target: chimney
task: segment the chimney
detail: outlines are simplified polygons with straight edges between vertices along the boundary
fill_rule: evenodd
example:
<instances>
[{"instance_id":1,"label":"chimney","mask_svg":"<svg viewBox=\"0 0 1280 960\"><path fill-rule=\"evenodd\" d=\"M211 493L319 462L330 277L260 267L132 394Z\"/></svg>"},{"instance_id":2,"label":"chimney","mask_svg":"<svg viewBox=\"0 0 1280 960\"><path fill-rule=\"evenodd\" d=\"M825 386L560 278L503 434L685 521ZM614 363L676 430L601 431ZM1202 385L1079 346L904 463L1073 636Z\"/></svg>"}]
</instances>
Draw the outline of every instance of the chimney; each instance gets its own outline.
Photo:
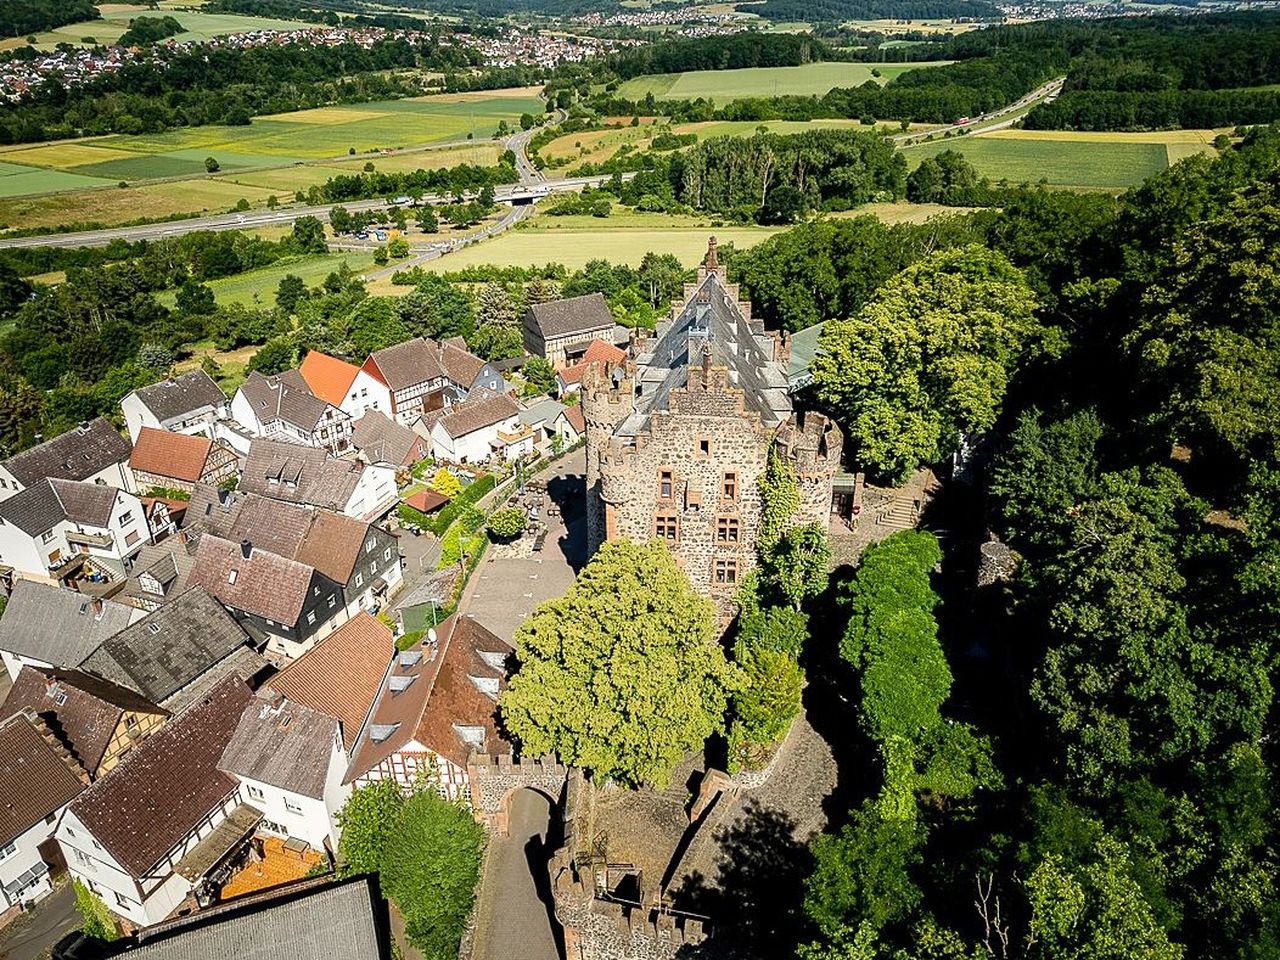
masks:
<instances>
[{"instance_id":1,"label":"chimney","mask_svg":"<svg viewBox=\"0 0 1280 960\"><path fill-rule=\"evenodd\" d=\"M104 604L102 598L93 598L91 601L91 608L95 622L101 619L104 611Z\"/></svg>"},{"instance_id":2,"label":"chimney","mask_svg":"<svg viewBox=\"0 0 1280 960\"><path fill-rule=\"evenodd\" d=\"M252 549L251 541L247 539L242 539L240 543L240 547L242 555L245 559L249 559L251 557Z\"/></svg>"},{"instance_id":3,"label":"chimney","mask_svg":"<svg viewBox=\"0 0 1280 960\"><path fill-rule=\"evenodd\" d=\"M90 425L90 421L80 421L79 425L79 429L81 433L85 433L89 431Z\"/></svg>"},{"instance_id":4,"label":"chimney","mask_svg":"<svg viewBox=\"0 0 1280 960\"><path fill-rule=\"evenodd\" d=\"M45 696L48 698L52 698L56 693L58 686L58 680L54 677L50 676L45 679Z\"/></svg>"},{"instance_id":5,"label":"chimney","mask_svg":"<svg viewBox=\"0 0 1280 960\"><path fill-rule=\"evenodd\" d=\"M702 362L703 386L709 386L712 361L712 349L709 342L703 344L702 353Z\"/></svg>"},{"instance_id":6,"label":"chimney","mask_svg":"<svg viewBox=\"0 0 1280 960\"><path fill-rule=\"evenodd\" d=\"M717 242L715 236L709 237L707 253L705 260L705 265L708 271L713 271L719 268L717 249Z\"/></svg>"}]
</instances>

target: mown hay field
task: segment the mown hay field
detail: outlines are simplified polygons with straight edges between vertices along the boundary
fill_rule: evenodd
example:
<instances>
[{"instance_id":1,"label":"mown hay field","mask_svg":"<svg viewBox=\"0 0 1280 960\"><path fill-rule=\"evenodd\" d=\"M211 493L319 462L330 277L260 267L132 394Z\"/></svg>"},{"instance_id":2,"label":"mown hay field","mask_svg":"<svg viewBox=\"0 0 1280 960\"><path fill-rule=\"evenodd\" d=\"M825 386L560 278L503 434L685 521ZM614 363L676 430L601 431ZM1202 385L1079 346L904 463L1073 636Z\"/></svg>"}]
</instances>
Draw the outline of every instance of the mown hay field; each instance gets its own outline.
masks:
<instances>
[{"instance_id":1,"label":"mown hay field","mask_svg":"<svg viewBox=\"0 0 1280 960\"><path fill-rule=\"evenodd\" d=\"M935 62L904 64L872 64L845 62L823 62L791 67L772 67L701 71L662 75L646 75L626 81L619 88L619 95L630 100L642 100L650 92L659 100L711 98L721 102L741 98L781 95L821 95L836 87L854 87L873 79L882 83L907 71L941 65ZM873 75L872 70L878 71L879 77Z\"/></svg>"},{"instance_id":2,"label":"mown hay field","mask_svg":"<svg viewBox=\"0 0 1280 960\"><path fill-rule=\"evenodd\" d=\"M1169 161L1167 146L1161 143L1012 138L989 136L978 136L936 141L903 149L912 170L926 158L947 150L954 150L963 154L983 176L995 182L1005 180L1012 184L1044 182L1057 187L1119 190L1138 184L1151 175L1167 168Z\"/></svg>"}]
</instances>

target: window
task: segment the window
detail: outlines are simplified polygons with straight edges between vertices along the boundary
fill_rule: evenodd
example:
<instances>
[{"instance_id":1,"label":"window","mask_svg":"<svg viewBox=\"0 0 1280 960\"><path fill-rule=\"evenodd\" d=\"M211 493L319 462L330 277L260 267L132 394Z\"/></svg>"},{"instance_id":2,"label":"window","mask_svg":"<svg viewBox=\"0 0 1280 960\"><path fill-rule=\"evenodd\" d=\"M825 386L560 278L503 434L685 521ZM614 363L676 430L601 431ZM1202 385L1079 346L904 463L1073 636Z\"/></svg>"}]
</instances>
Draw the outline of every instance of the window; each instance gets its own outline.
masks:
<instances>
[{"instance_id":1,"label":"window","mask_svg":"<svg viewBox=\"0 0 1280 960\"><path fill-rule=\"evenodd\" d=\"M371 552L375 548L376 544L376 538L371 537L366 541L365 548L365 553Z\"/></svg>"},{"instance_id":2,"label":"window","mask_svg":"<svg viewBox=\"0 0 1280 960\"><path fill-rule=\"evenodd\" d=\"M49 530L42 534L42 543L47 544L53 540L54 536L54 530Z\"/></svg>"},{"instance_id":3,"label":"window","mask_svg":"<svg viewBox=\"0 0 1280 960\"><path fill-rule=\"evenodd\" d=\"M727 472L723 474L722 487L722 499L736 502L737 496L737 476L735 472Z\"/></svg>"},{"instance_id":4,"label":"window","mask_svg":"<svg viewBox=\"0 0 1280 960\"><path fill-rule=\"evenodd\" d=\"M132 905L136 903L117 891L115 894L115 899L118 906L125 907Z\"/></svg>"},{"instance_id":5,"label":"window","mask_svg":"<svg viewBox=\"0 0 1280 960\"><path fill-rule=\"evenodd\" d=\"M387 547L384 551L384 561L390 561L392 553L391 547Z\"/></svg>"},{"instance_id":6,"label":"window","mask_svg":"<svg viewBox=\"0 0 1280 960\"><path fill-rule=\"evenodd\" d=\"M721 517L717 519L716 541L720 543L735 543L739 542L739 519L734 517Z\"/></svg>"},{"instance_id":7,"label":"window","mask_svg":"<svg viewBox=\"0 0 1280 960\"><path fill-rule=\"evenodd\" d=\"M235 584L238 576L238 570L233 569L228 572L227 579L228 584Z\"/></svg>"},{"instance_id":8,"label":"window","mask_svg":"<svg viewBox=\"0 0 1280 960\"><path fill-rule=\"evenodd\" d=\"M655 535L658 539L673 542L678 541L678 518L673 514L656 514L655 519Z\"/></svg>"},{"instance_id":9,"label":"window","mask_svg":"<svg viewBox=\"0 0 1280 960\"><path fill-rule=\"evenodd\" d=\"M314 625L316 622L316 612L313 610L307 613L307 623L310 625Z\"/></svg>"},{"instance_id":10,"label":"window","mask_svg":"<svg viewBox=\"0 0 1280 960\"><path fill-rule=\"evenodd\" d=\"M737 560L716 560L714 570L714 583L719 584L731 585L737 583L738 579L738 564Z\"/></svg>"},{"instance_id":11,"label":"window","mask_svg":"<svg viewBox=\"0 0 1280 960\"><path fill-rule=\"evenodd\" d=\"M662 470L660 473L659 496L661 499L668 500L672 499L674 490L674 483L673 472L670 470Z\"/></svg>"},{"instance_id":12,"label":"window","mask_svg":"<svg viewBox=\"0 0 1280 960\"><path fill-rule=\"evenodd\" d=\"M281 825L273 821L264 818L259 824L260 828L268 832L282 836L288 836L287 830Z\"/></svg>"},{"instance_id":13,"label":"window","mask_svg":"<svg viewBox=\"0 0 1280 960\"><path fill-rule=\"evenodd\" d=\"M286 798L285 797L284 804L287 811L294 814L303 814L303 808L299 805Z\"/></svg>"},{"instance_id":14,"label":"window","mask_svg":"<svg viewBox=\"0 0 1280 960\"><path fill-rule=\"evenodd\" d=\"M132 511L127 511L120 515L119 522L121 526L127 526L133 522Z\"/></svg>"},{"instance_id":15,"label":"window","mask_svg":"<svg viewBox=\"0 0 1280 960\"><path fill-rule=\"evenodd\" d=\"M1 861L16 853L16 843L11 842L0 848L0 861Z\"/></svg>"},{"instance_id":16,"label":"window","mask_svg":"<svg viewBox=\"0 0 1280 960\"><path fill-rule=\"evenodd\" d=\"M704 458L709 458L711 451L711 440L704 438L699 440L699 455Z\"/></svg>"},{"instance_id":17,"label":"window","mask_svg":"<svg viewBox=\"0 0 1280 960\"><path fill-rule=\"evenodd\" d=\"M371 574L376 574L377 570L377 560L370 562L369 570Z\"/></svg>"},{"instance_id":18,"label":"window","mask_svg":"<svg viewBox=\"0 0 1280 960\"><path fill-rule=\"evenodd\" d=\"M333 609L336 604L336 595L332 593L328 599L328 608Z\"/></svg>"},{"instance_id":19,"label":"window","mask_svg":"<svg viewBox=\"0 0 1280 960\"><path fill-rule=\"evenodd\" d=\"M126 729L130 731L134 730L138 725L138 721L134 715L129 714L124 717Z\"/></svg>"},{"instance_id":20,"label":"window","mask_svg":"<svg viewBox=\"0 0 1280 960\"><path fill-rule=\"evenodd\" d=\"M251 799L260 800L264 799L264 793L260 788L246 784L246 789L248 794Z\"/></svg>"},{"instance_id":21,"label":"window","mask_svg":"<svg viewBox=\"0 0 1280 960\"><path fill-rule=\"evenodd\" d=\"M125 546L132 546L139 541L140 535L138 531L134 530L127 533L125 540Z\"/></svg>"},{"instance_id":22,"label":"window","mask_svg":"<svg viewBox=\"0 0 1280 960\"><path fill-rule=\"evenodd\" d=\"M358 588L363 585L363 573L357 573L355 580L355 586Z\"/></svg>"}]
</instances>

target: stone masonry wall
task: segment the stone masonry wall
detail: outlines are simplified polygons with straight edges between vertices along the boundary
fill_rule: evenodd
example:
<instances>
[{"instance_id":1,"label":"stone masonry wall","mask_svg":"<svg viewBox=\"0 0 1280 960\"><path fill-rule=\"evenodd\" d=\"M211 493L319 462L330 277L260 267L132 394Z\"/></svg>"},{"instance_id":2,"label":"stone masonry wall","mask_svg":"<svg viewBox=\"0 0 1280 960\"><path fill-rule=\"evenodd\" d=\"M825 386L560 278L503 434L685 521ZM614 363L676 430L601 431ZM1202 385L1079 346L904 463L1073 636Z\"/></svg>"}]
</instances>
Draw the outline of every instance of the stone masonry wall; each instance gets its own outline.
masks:
<instances>
[{"instance_id":1,"label":"stone masonry wall","mask_svg":"<svg viewBox=\"0 0 1280 960\"><path fill-rule=\"evenodd\" d=\"M505 802L509 795L517 789L528 788L539 790L558 802L563 793L568 776L568 769L553 757L539 759L521 758L517 761L510 755L475 755L469 760L467 773L470 784L473 808L478 818L498 835L505 835L507 828L507 807Z\"/></svg>"}]
</instances>

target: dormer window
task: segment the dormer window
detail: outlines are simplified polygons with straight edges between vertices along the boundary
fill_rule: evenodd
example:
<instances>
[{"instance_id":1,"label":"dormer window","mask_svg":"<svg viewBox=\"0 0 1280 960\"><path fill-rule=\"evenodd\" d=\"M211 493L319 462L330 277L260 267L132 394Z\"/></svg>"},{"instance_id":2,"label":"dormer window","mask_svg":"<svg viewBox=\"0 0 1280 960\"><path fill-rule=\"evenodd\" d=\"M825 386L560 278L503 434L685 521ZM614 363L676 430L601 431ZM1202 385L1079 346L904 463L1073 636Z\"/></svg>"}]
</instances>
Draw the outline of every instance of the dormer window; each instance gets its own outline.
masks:
<instances>
[{"instance_id":1,"label":"dormer window","mask_svg":"<svg viewBox=\"0 0 1280 960\"><path fill-rule=\"evenodd\" d=\"M469 678L478 690L489 698L496 700L499 692L499 682L498 678L470 676Z\"/></svg>"},{"instance_id":2,"label":"dormer window","mask_svg":"<svg viewBox=\"0 0 1280 960\"><path fill-rule=\"evenodd\" d=\"M374 743L380 743L386 741L395 732L399 725L397 722L390 724L372 724L370 727L370 740Z\"/></svg>"},{"instance_id":3,"label":"dormer window","mask_svg":"<svg viewBox=\"0 0 1280 960\"><path fill-rule=\"evenodd\" d=\"M232 569L228 572L227 579L227 584L235 584L238 577L238 572L236 569Z\"/></svg>"},{"instance_id":4,"label":"dormer window","mask_svg":"<svg viewBox=\"0 0 1280 960\"><path fill-rule=\"evenodd\" d=\"M465 744L477 750L483 750L486 738L486 729L481 726L454 724L453 728L455 732Z\"/></svg>"},{"instance_id":5,"label":"dormer window","mask_svg":"<svg viewBox=\"0 0 1280 960\"><path fill-rule=\"evenodd\" d=\"M388 687L392 693L399 693L408 689L417 677L413 675L406 676L400 675L392 675L388 681Z\"/></svg>"}]
</instances>

